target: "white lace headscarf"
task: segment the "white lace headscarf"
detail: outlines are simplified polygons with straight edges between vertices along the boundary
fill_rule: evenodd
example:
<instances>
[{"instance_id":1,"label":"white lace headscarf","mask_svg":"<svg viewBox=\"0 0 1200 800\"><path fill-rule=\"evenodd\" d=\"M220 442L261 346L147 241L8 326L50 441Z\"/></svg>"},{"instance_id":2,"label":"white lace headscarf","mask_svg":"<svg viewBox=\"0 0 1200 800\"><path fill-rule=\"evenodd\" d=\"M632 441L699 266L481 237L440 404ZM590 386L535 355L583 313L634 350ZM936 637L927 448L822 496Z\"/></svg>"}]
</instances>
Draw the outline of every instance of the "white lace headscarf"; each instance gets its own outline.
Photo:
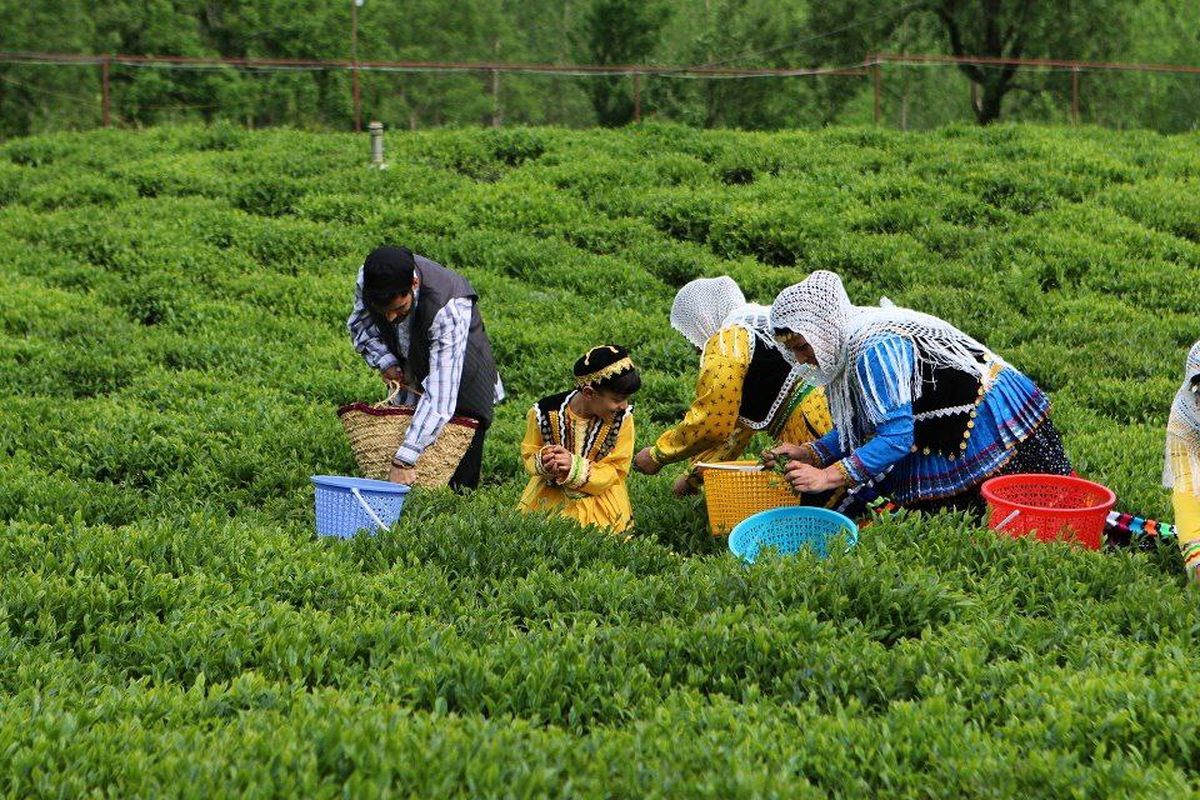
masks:
<instances>
[{"instance_id":1,"label":"white lace headscarf","mask_svg":"<svg viewBox=\"0 0 1200 800\"><path fill-rule=\"evenodd\" d=\"M744 303L731 311L727 314L720 327L724 328L733 325L739 325L759 331L772 339L769 326L770 306L752 303Z\"/></svg>"},{"instance_id":2,"label":"white lace headscarf","mask_svg":"<svg viewBox=\"0 0 1200 800\"><path fill-rule=\"evenodd\" d=\"M897 335L912 341L918 361L925 358L933 366L962 370L983 379L984 371L973 350L993 357L983 345L939 318L896 306L884 297L880 307L853 306L838 275L821 269L780 293L771 307L770 325L776 330L786 330L802 335L812 348L817 364L808 381L826 387L826 394L843 449L852 450L884 419L886 409L918 400L922 392L921 363L910 371L904 365L903 350L899 347L885 348L882 365L885 379L879 382L869 373L865 385L855 369L849 368L880 335ZM852 400L857 393L863 403Z\"/></svg>"},{"instance_id":3,"label":"white lace headscarf","mask_svg":"<svg viewBox=\"0 0 1200 800\"><path fill-rule=\"evenodd\" d=\"M812 348L817 362L809 380L817 386L827 386L834 382L845 370L849 353L846 342L850 319L862 310L852 305L839 276L831 272L821 270L811 273L804 281L784 289L776 298L771 308L770 323L774 330L785 329L802 336Z\"/></svg>"},{"instance_id":4,"label":"white lace headscarf","mask_svg":"<svg viewBox=\"0 0 1200 800\"><path fill-rule=\"evenodd\" d=\"M715 278L702 278L691 281L678 290L670 314L670 324L697 348L703 349L707 341L725 325L726 318L739 309L748 305L741 290L733 279L727 276Z\"/></svg>"},{"instance_id":5,"label":"white lace headscarf","mask_svg":"<svg viewBox=\"0 0 1200 800\"><path fill-rule=\"evenodd\" d=\"M1194 388L1193 379L1200 374L1200 340L1192 346L1187 359L1183 383L1175 396L1168 424L1163 481L1165 488L1175 488L1200 496L1200 393ZM1185 480L1185 476L1190 476L1190 480Z\"/></svg>"}]
</instances>

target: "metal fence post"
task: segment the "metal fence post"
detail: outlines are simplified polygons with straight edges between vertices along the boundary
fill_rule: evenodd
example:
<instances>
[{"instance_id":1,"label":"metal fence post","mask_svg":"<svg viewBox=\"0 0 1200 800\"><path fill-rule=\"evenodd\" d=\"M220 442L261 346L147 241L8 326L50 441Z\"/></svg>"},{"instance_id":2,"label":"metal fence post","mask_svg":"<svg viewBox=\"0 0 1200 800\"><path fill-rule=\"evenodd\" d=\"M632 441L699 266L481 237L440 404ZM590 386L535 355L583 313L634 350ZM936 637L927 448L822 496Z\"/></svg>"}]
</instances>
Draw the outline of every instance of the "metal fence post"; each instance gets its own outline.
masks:
<instances>
[{"instance_id":1,"label":"metal fence post","mask_svg":"<svg viewBox=\"0 0 1200 800\"><path fill-rule=\"evenodd\" d=\"M360 0L351 0L351 45L352 67L352 97L354 120L354 132L361 132L361 93L359 81L357 46L357 9L360 4Z\"/></svg>"},{"instance_id":2,"label":"metal fence post","mask_svg":"<svg viewBox=\"0 0 1200 800\"><path fill-rule=\"evenodd\" d=\"M1073 125L1079 125L1079 70L1077 67L1072 70L1072 97L1071 116Z\"/></svg>"},{"instance_id":3,"label":"metal fence post","mask_svg":"<svg viewBox=\"0 0 1200 800\"><path fill-rule=\"evenodd\" d=\"M640 73L631 73L633 88L634 110L634 122L641 122L641 86Z\"/></svg>"},{"instance_id":4,"label":"metal fence post","mask_svg":"<svg viewBox=\"0 0 1200 800\"><path fill-rule=\"evenodd\" d=\"M874 122L877 126L881 123L882 115L881 96L882 92L881 85L881 68L878 58L872 67L874 82Z\"/></svg>"},{"instance_id":5,"label":"metal fence post","mask_svg":"<svg viewBox=\"0 0 1200 800\"><path fill-rule=\"evenodd\" d=\"M102 101L102 126L106 128L110 127L110 57L106 55L102 60L101 65Z\"/></svg>"},{"instance_id":6,"label":"metal fence post","mask_svg":"<svg viewBox=\"0 0 1200 800\"><path fill-rule=\"evenodd\" d=\"M500 98L500 72L496 69L491 69L491 84L492 104L491 127L496 128L501 127L502 119L502 110Z\"/></svg>"}]
</instances>

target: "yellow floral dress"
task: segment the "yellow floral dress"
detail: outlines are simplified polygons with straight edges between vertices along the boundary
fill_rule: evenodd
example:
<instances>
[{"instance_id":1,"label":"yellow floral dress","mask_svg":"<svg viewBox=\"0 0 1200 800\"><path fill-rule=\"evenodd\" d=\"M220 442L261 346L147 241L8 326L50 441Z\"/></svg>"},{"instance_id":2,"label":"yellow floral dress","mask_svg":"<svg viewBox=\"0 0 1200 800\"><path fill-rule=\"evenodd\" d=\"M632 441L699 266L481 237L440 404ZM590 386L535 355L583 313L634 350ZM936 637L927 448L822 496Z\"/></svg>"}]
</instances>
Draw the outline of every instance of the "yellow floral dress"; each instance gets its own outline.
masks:
<instances>
[{"instance_id":1,"label":"yellow floral dress","mask_svg":"<svg viewBox=\"0 0 1200 800\"><path fill-rule=\"evenodd\" d=\"M524 512L555 510L583 525L595 525L622 533L632 525L632 511L625 483L631 466L635 437L631 410L610 422L601 419L581 417L569 408L573 391L543 399L532 407L527 416L527 429L521 448L525 469L531 476L517 507ZM540 451L546 444L563 446L574 455L572 471L567 480L560 484L542 470Z\"/></svg>"},{"instance_id":2,"label":"yellow floral dress","mask_svg":"<svg viewBox=\"0 0 1200 800\"><path fill-rule=\"evenodd\" d=\"M1185 568L1191 579L1200 582L1200 491L1200 475L1193 475L1191 462L1186 453L1186 445L1182 439L1168 436L1168 442L1173 451L1174 485L1172 495L1177 542L1183 556Z\"/></svg>"},{"instance_id":3,"label":"yellow floral dress","mask_svg":"<svg viewBox=\"0 0 1200 800\"><path fill-rule=\"evenodd\" d=\"M741 455L756 432L763 429L779 442L802 444L815 440L833 428L823 389L796 382L795 376L773 383L761 381L751 371L754 352L750 331L739 325L722 329L709 339L704 348L694 401L681 422L663 433L652 448L654 459L664 464L690 459L692 463L734 460ZM764 391L770 393L767 418L756 425L746 420L740 412L746 393Z\"/></svg>"}]
</instances>

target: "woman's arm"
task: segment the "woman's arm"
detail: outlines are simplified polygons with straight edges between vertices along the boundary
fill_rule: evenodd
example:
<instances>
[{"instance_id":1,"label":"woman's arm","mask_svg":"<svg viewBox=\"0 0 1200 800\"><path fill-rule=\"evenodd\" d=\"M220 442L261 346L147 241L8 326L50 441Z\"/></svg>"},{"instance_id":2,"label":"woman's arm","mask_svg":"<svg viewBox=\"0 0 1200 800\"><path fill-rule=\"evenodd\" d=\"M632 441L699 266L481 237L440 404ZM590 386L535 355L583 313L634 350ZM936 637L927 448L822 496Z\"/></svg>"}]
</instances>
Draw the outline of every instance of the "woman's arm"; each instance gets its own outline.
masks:
<instances>
[{"instance_id":1,"label":"woman's arm","mask_svg":"<svg viewBox=\"0 0 1200 800\"><path fill-rule=\"evenodd\" d=\"M748 366L749 334L743 327L735 326L723 330L710 339L706 345L697 382L695 399L682 421L661 435L651 450L655 460L661 464L674 463L719 446L730 438L736 426L744 378Z\"/></svg>"}]
</instances>

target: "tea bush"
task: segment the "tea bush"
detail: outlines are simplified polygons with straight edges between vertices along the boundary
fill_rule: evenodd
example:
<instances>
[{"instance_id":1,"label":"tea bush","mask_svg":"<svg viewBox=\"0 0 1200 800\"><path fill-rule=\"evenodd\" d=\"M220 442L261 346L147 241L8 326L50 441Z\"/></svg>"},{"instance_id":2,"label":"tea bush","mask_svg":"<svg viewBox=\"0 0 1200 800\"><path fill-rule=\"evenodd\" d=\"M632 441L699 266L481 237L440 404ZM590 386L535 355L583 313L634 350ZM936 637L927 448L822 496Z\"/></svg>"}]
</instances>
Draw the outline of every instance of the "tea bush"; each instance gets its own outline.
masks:
<instances>
[{"instance_id":1,"label":"tea bush","mask_svg":"<svg viewBox=\"0 0 1200 800\"><path fill-rule=\"evenodd\" d=\"M0 688L0 788L10 796L912 797L1167 796L1199 793L1198 607L1171 543L1141 552L1099 553L1001 538L959 515L901 516L869 527L851 552L737 563L708 532L701 499L669 497L674 472L629 479L638 528L630 541L512 510L525 481L517 450L531 401L569 385L571 361L600 340L630 346L646 377L635 403L639 444L647 444L688 406L697 359L666 321L674 289L694 277L730 274L760 303L816 267L841 271L856 302L892 301L942 316L983 340L1053 393L1056 420L1079 471L1116 489L1122 508L1163 519L1170 505L1159 483L1163 425L1200 309L1199 137L1017 127L950 128L923 134L848 128L772 134L705 131L650 124L621 131L503 130L388 133L388 169L368 169L366 142L348 135L190 127L52 135L0 143ZM345 331L355 273L367 251L382 242L400 242L467 275L476 287L508 392L485 451L483 488L465 498L442 491L414 494L393 531L337 542L313 536L309 475L354 471L334 408L384 392L350 348Z\"/></svg>"}]
</instances>

